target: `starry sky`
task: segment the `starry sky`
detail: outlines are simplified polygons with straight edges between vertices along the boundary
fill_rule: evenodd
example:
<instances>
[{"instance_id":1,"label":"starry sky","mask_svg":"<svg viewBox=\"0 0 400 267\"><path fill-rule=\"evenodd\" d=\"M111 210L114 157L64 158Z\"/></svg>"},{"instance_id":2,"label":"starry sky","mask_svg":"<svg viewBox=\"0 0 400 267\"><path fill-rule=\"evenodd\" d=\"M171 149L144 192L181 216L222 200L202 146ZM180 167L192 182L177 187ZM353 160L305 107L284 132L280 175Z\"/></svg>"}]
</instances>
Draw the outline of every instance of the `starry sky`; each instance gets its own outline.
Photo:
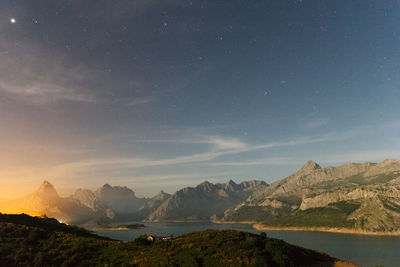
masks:
<instances>
[{"instance_id":1,"label":"starry sky","mask_svg":"<svg viewBox=\"0 0 400 267\"><path fill-rule=\"evenodd\" d=\"M396 0L375 1L321 0L266 1L252 0L184 0L121 0L117 1L95 0L1 0L0 9L0 198L28 193L46 178L65 194L78 187L96 188L107 182L113 185L126 185L134 189L139 196L150 196L162 189L168 192L205 181L218 182L260 179L271 182L289 175L310 159L327 166L351 162L381 161L386 158L400 158L400 2Z\"/></svg>"}]
</instances>

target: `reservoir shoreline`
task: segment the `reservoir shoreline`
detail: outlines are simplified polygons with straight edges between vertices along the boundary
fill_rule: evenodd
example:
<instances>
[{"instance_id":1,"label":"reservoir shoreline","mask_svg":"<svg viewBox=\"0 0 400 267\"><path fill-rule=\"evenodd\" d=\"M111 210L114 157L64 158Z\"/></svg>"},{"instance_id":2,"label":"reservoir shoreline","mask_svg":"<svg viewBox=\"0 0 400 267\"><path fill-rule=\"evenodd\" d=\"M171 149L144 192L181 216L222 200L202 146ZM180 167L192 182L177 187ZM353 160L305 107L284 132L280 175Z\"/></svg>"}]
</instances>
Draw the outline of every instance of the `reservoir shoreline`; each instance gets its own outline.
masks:
<instances>
[{"instance_id":1,"label":"reservoir shoreline","mask_svg":"<svg viewBox=\"0 0 400 267\"><path fill-rule=\"evenodd\" d=\"M380 236L400 236L400 231L392 232L376 232L366 231L354 229L341 228L327 227L279 227L267 226L255 221L224 221L214 220L213 223L222 224L252 224L253 228L257 230L266 231L307 231L328 232L332 233L351 234L359 235Z\"/></svg>"}]
</instances>

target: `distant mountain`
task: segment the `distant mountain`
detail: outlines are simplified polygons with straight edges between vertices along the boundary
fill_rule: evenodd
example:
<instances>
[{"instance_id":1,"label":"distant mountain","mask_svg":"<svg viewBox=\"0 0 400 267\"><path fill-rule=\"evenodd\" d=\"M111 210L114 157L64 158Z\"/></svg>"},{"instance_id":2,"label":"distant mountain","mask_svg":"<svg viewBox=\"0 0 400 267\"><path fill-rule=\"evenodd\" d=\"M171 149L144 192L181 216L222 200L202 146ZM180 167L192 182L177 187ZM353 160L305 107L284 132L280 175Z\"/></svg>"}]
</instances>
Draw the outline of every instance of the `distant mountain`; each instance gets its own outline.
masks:
<instances>
[{"instance_id":1,"label":"distant mountain","mask_svg":"<svg viewBox=\"0 0 400 267\"><path fill-rule=\"evenodd\" d=\"M78 189L71 198L75 199L87 207L96 212L105 212L109 218L116 220L137 220L141 219L139 208L148 202L151 199L143 198L137 198L134 192L130 188L118 186L113 186L106 184L94 192L86 189Z\"/></svg>"},{"instance_id":2,"label":"distant mountain","mask_svg":"<svg viewBox=\"0 0 400 267\"><path fill-rule=\"evenodd\" d=\"M165 193L165 192L161 190L158 194L151 199L139 209L142 215L141 216L142 218L146 218L147 216L153 212L165 201L172 196L170 195L172 194Z\"/></svg>"},{"instance_id":3,"label":"distant mountain","mask_svg":"<svg viewBox=\"0 0 400 267\"><path fill-rule=\"evenodd\" d=\"M219 183L215 184L206 181L195 187L187 187L176 192L161 203L154 211L150 213L146 220L151 221L185 221L210 220L222 218L227 210L234 207L245 200L257 190L264 190L268 185L262 181L250 181L237 184L231 180L224 184Z\"/></svg>"},{"instance_id":4,"label":"distant mountain","mask_svg":"<svg viewBox=\"0 0 400 267\"><path fill-rule=\"evenodd\" d=\"M73 195L70 198L81 203L81 204L85 206L91 210L96 213L104 214L107 218L112 220L116 218L116 216L115 211L109 208L108 206L101 202L93 191L86 189L77 189Z\"/></svg>"},{"instance_id":5,"label":"distant mountain","mask_svg":"<svg viewBox=\"0 0 400 267\"><path fill-rule=\"evenodd\" d=\"M38 189L33 193L21 198L13 200L10 200L0 203L0 211L3 213L23 213L31 215L45 215L50 217L54 217L62 221L73 223L83 223L89 220L104 219L103 215L92 211L80 202L70 198L61 198L53 187L48 181L44 181Z\"/></svg>"},{"instance_id":6,"label":"distant mountain","mask_svg":"<svg viewBox=\"0 0 400 267\"><path fill-rule=\"evenodd\" d=\"M388 232L400 231L400 160L388 159L380 163L346 164L336 167L321 168L316 162L309 161L295 173L286 178L273 183L263 191L259 191L233 210L225 215L225 220L253 220L261 222L267 226L290 227L326 227L347 228L375 232L379 231Z\"/></svg>"},{"instance_id":7,"label":"distant mountain","mask_svg":"<svg viewBox=\"0 0 400 267\"><path fill-rule=\"evenodd\" d=\"M118 186L110 186L109 184L105 184L99 189L95 193L99 201L115 211L116 213L121 214L132 214L137 212L142 205L143 205L150 200L146 198L137 198L135 194L132 190L125 186L124 187Z\"/></svg>"}]
</instances>

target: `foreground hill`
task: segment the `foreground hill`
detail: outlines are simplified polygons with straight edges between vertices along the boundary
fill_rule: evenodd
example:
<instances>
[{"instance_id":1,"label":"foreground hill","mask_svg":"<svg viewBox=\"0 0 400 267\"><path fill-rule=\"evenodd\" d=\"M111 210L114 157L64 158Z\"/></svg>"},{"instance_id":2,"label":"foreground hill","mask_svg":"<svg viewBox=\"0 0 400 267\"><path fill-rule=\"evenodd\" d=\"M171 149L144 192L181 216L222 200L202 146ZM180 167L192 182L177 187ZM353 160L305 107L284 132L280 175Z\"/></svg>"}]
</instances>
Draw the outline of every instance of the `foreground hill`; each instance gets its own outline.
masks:
<instances>
[{"instance_id":1,"label":"foreground hill","mask_svg":"<svg viewBox=\"0 0 400 267\"><path fill-rule=\"evenodd\" d=\"M55 222L54 219L42 219L21 215L8 216L0 214L0 261L3 266L102 266L232 266L356 266L349 263L339 261L323 253L288 244L280 240L269 238L265 236L230 230L211 230L189 233L168 241L161 240L150 243L145 237L141 237L131 242L124 242L108 240L79 229Z\"/></svg>"},{"instance_id":2,"label":"foreground hill","mask_svg":"<svg viewBox=\"0 0 400 267\"><path fill-rule=\"evenodd\" d=\"M378 232L389 233L400 233L400 160L389 159L379 163L347 164L336 167L321 168L317 163L309 161L300 169L289 177L271 184L267 189L258 192L226 214L225 220L243 221L251 220L260 222L266 226L273 227L322 227L351 229L356 231L374 233Z\"/></svg>"}]
</instances>

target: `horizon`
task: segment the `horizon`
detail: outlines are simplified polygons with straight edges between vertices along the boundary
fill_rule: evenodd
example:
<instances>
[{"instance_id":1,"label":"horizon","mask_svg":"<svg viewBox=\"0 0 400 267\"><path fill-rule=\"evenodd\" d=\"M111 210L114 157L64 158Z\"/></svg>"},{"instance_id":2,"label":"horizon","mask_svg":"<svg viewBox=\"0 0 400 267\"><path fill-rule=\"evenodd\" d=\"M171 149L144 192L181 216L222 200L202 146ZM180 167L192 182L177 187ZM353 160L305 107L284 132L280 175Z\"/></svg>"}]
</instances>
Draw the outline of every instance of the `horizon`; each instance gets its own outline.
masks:
<instances>
[{"instance_id":1,"label":"horizon","mask_svg":"<svg viewBox=\"0 0 400 267\"><path fill-rule=\"evenodd\" d=\"M31 193L45 178L66 194L74 188L96 188L101 184L126 185L141 196L151 196L162 189L169 192L207 180L221 182L231 179L237 182L250 179L260 179L268 183L288 176L311 158L322 165L372 161L377 162L389 158L400 158L400 77L399 73L400 51L400 6L397 0L352 2L344 1L208 1L128 1L18 1L4 0L0 6L0 178L0 198Z\"/></svg>"}]
</instances>

